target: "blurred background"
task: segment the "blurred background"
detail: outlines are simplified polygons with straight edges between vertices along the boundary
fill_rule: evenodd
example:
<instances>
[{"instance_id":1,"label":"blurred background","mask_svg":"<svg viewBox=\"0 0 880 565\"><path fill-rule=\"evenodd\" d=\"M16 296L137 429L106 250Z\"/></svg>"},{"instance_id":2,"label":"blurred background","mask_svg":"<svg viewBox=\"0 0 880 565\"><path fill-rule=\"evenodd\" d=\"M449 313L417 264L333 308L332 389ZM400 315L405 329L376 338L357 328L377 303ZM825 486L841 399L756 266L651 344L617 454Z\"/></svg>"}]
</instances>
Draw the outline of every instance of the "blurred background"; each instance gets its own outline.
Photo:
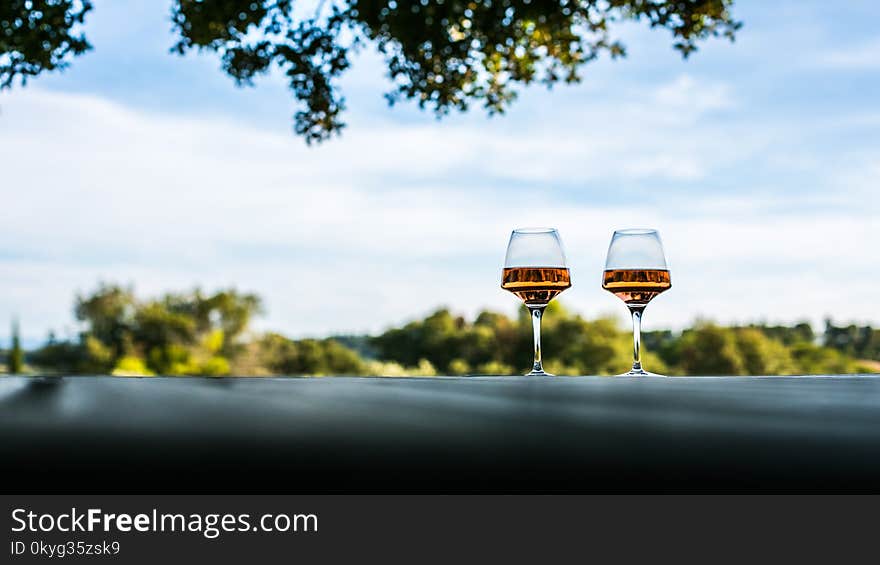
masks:
<instances>
[{"instance_id":1,"label":"blurred background","mask_svg":"<svg viewBox=\"0 0 880 565\"><path fill-rule=\"evenodd\" d=\"M673 374L765 374L880 372L880 313L876 305L880 156L880 5L873 1L685 2L700 17L664 20L664 1L642 15L628 2L600 3L591 8L611 36L594 54L574 55L580 83L543 85L541 59L569 40L557 21L588 2L294 2L286 40L321 54L322 36L297 22L332 31L334 8L350 10L334 36L341 42L362 41L325 92L320 72L335 72L339 53L329 53L310 75L285 74L304 57L259 43L273 33L261 2L214 2L217 14L241 27L219 27L194 1L95 1L72 27L92 48L62 57L70 66L33 73L24 85L10 70L18 57L13 31L44 2L15 2L0 11L0 78L8 80L0 94L0 365L6 372L154 374L516 374L531 366L531 328L518 300L498 287L509 230L521 226L557 226L563 238L574 284L545 315L545 366L560 374L611 374L628 369L631 346L625 306L599 287L605 252L615 227L658 227L672 268L673 288L652 303L644 318L646 369ZM511 43L508 59L476 56L475 84L458 92L472 101L460 112L448 74L411 82L425 67L389 78L389 62L404 45L436 64L452 56L432 54L420 34L478 47L469 35L496 26L526 26L525 45ZM540 72L509 68L497 84L485 78L494 64L532 61ZM446 25L432 19L433 10L462 16ZM694 33L696 52L680 45L682 33ZM88 3L66 2L67 15L81 13ZM262 73L267 51L278 56ZM506 19L491 18L501 3ZM505 112L488 117L485 105Z\"/></svg>"}]
</instances>

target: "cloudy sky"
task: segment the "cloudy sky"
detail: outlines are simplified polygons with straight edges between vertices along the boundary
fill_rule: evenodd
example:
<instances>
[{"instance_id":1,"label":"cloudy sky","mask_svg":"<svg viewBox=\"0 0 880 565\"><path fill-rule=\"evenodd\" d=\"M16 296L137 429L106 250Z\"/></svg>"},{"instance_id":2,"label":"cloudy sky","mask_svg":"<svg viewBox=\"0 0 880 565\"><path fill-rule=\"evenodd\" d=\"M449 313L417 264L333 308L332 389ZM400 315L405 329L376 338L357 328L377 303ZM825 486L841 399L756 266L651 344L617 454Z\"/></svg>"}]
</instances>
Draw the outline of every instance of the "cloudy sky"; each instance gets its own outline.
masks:
<instances>
[{"instance_id":1,"label":"cloudy sky","mask_svg":"<svg viewBox=\"0 0 880 565\"><path fill-rule=\"evenodd\" d=\"M479 111L439 121L409 104L387 109L382 95L389 87L376 54L364 52L342 84L349 107L344 137L311 149L293 135L290 118L296 109L281 77L266 77L254 88L238 89L219 70L215 55L172 56L168 2L103 0L88 17L86 30L94 49L61 74L46 75L0 95L0 336L8 336L8 322L17 315L28 343L38 343L51 328L63 335L75 331L71 310L74 294L94 289L99 281L130 283L144 296L199 286L208 290L231 286L263 295L268 312L257 325L299 336L378 330L423 315L443 304L468 315L486 307L514 313L517 301L497 287L510 228L548 224L560 228L575 283L562 302L586 315L623 314L623 306L598 286L605 252L614 228L651 226L661 229L673 271L673 289L649 308L645 329L679 328L702 316L725 322L823 320L880 323L876 296L880 234L880 34L876 30L880 7L876 2L738 2L734 14L746 23L735 44L712 40L686 62L671 49L668 33L632 24L619 29L630 56L588 66L581 86L526 89L506 117L488 118Z\"/></svg>"}]
</instances>

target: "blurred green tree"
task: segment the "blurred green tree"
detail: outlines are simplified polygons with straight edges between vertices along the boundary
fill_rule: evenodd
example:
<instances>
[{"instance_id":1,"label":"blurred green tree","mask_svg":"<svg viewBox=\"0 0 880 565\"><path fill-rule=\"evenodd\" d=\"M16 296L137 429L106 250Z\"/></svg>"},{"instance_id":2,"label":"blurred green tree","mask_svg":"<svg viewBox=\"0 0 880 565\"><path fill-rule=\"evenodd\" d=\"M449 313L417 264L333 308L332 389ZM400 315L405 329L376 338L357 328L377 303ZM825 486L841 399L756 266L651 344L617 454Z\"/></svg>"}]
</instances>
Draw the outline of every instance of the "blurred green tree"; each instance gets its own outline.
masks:
<instances>
[{"instance_id":1,"label":"blurred green tree","mask_svg":"<svg viewBox=\"0 0 880 565\"><path fill-rule=\"evenodd\" d=\"M781 375L798 373L798 367L785 345L780 341L770 338L758 329L750 328L739 328L734 331L736 345L745 375Z\"/></svg>"},{"instance_id":2,"label":"blurred green tree","mask_svg":"<svg viewBox=\"0 0 880 565\"><path fill-rule=\"evenodd\" d=\"M792 356L798 364L798 372L802 374L843 374L877 372L877 368L872 368L861 364L856 360L832 348L822 347L807 343L800 343L792 346Z\"/></svg>"},{"instance_id":3,"label":"blurred green tree","mask_svg":"<svg viewBox=\"0 0 880 565\"><path fill-rule=\"evenodd\" d=\"M810 343L815 342L816 336L810 324L806 322L800 322L792 326L769 326L761 324L753 324L746 327L758 330L766 336L781 342L786 345L791 345L803 342Z\"/></svg>"},{"instance_id":4,"label":"blurred green tree","mask_svg":"<svg viewBox=\"0 0 880 565\"><path fill-rule=\"evenodd\" d=\"M18 374L22 372L24 368L24 353L21 345L19 332L20 330L18 321L14 320L12 324L12 339L11 348L8 355L8 372L12 374Z\"/></svg>"},{"instance_id":5,"label":"blurred green tree","mask_svg":"<svg viewBox=\"0 0 880 565\"><path fill-rule=\"evenodd\" d=\"M682 369L688 375L742 375L746 374L745 364L738 349L735 335L733 331L727 328L723 328L711 323L700 323L693 329L683 332L679 349Z\"/></svg>"},{"instance_id":6,"label":"blurred green tree","mask_svg":"<svg viewBox=\"0 0 880 565\"><path fill-rule=\"evenodd\" d=\"M88 334L116 352L122 350L127 337L131 335L135 322L135 300L132 290L116 285L110 285L102 283L97 290L88 296L77 295L74 311L77 320L86 324Z\"/></svg>"},{"instance_id":7,"label":"blurred green tree","mask_svg":"<svg viewBox=\"0 0 880 565\"><path fill-rule=\"evenodd\" d=\"M131 290L114 285L101 285L94 293L77 297L75 311L84 328L77 342L57 342L52 335L47 344L27 357L33 366L65 373L110 373L122 375L273 375L401 375L469 374L522 375L532 365L532 324L524 308L514 317L483 310L472 321L445 308L375 336L346 336L339 338L294 340L275 333L254 335L247 331L252 317L263 310L258 296L228 289L208 295L197 289L186 293L169 293L155 299L137 299ZM644 366L661 374L728 375L840 374L878 372L880 364L848 355L841 350L863 351L872 344L865 328L845 327L827 337L841 349L818 345L810 325L726 327L701 321L679 335L670 331L645 332ZM558 375L619 374L631 365L632 335L612 318L585 319L556 300L549 305L544 319L545 355L547 369Z\"/></svg>"},{"instance_id":8,"label":"blurred green tree","mask_svg":"<svg viewBox=\"0 0 880 565\"><path fill-rule=\"evenodd\" d=\"M307 339L295 341L274 333L265 334L258 342L262 364L272 373L291 375L357 375L366 373L366 365L356 352L331 339L323 340Z\"/></svg>"},{"instance_id":9,"label":"blurred green tree","mask_svg":"<svg viewBox=\"0 0 880 565\"><path fill-rule=\"evenodd\" d=\"M75 317L86 326L77 344L51 342L33 354L36 363L70 373L175 374L223 375L230 372L231 362L246 347L240 340L253 316L262 311L258 296L227 289L207 296L197 289L190 293L168 294L157 299L142 301L137 300L132 290L115 285L103 284L92 294L76 297Z\"/></svg>"},{"instance_id":10,"label":"blurred green tree","mask_svg":"<svg viewBox=\"0 0 880 565\"><path fill-rule=\"evenodd\" d=\"M835 349L847 355L865 359L880 360L880 330L874 329L870 326L864 326L860 327L853 324L846 326L837 326L828 318L825 322L825 331L823 337L824 345Z\"/></svg>"},{"instance_id":11,"label":"blurred green tree","mask_svg":"<svg viewBox=\"0 0 880 565\"><path fill-rule=\"evenodd\" d=\"M484 311L472 323L442 308L422 320L411 322L400 328L388 330L373 339L373 345L378 357L411 366L424 358L444 374L521 374L532 366L532 330L530 318L524 308L514 320L500 313ZM553 301L545 313L543 330L545 356L550 370L559 374L616 374L631 363L631 335L621 330L615 320L608 318L589 321L571 313L559 301ZM667 366L657 357L651 354L646 361L659 371L667 371Z\"/></svg>"}]
</instances>

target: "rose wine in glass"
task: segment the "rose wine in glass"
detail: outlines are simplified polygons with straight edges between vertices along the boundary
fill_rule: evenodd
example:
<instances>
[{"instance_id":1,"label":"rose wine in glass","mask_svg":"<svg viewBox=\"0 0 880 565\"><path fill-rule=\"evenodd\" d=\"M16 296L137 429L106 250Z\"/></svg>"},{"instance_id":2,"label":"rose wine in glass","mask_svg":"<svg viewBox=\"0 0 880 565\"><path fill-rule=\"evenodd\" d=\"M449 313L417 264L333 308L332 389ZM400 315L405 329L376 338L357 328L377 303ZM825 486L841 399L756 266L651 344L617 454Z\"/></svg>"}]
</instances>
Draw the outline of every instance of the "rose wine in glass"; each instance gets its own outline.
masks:
<instances>
[{"instance_id":1,"label":"rose wine in glass","mask_svg":"<svg viewBox=\"0 0 880 565\"><path fill-rule=\"evenodd\" d=\"M658 231L650 229L628 229L615 231L610 244L601 286L622 300L630 310L633 322L633 348L634 360L632 368L626 375L655 375L642 369L640 357L640 333L642 316L647 304L657 296L671 287L671 276L668 268L662 243Z\"/></svg>"},{"instance_id":2,"label":"rose wine in glass","mask_svg":"<svg viewBox=\"0 0 880 565\"><path fill-rule=\"evenodd\" d=\"M517 296L530 311L533 326L534 356L533 368L526 376L553 376L543 371L541 345L541 321L543 313L548 304L562 292L571 286L570 275L558 231L553 228L521 228L513 231L510 237L503 270L501 287Z\"/></svg>"}]
</instances>

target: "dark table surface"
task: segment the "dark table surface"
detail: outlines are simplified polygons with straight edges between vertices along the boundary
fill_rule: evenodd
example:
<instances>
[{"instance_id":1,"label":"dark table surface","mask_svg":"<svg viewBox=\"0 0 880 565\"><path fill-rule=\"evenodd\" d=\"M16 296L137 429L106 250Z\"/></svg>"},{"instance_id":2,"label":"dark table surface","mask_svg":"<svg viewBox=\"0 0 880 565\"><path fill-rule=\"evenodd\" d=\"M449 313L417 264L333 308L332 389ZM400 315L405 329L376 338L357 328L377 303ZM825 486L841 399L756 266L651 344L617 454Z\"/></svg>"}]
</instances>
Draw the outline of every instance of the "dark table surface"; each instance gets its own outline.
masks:
<instances>
[{"instance_id":1,"label":"dark table surface","mask_svg":"<svg viewBox=\"0 0 880 565\"><path fill-rule=\"evenodd\" d=\"M880 377L841 377L536 378L516 377L376 378L220 378L0 377L0 463L6 490L73 491L135 490L140 491L454 492L789 491L880 491Z\"/></svg>"}]
</instances>

